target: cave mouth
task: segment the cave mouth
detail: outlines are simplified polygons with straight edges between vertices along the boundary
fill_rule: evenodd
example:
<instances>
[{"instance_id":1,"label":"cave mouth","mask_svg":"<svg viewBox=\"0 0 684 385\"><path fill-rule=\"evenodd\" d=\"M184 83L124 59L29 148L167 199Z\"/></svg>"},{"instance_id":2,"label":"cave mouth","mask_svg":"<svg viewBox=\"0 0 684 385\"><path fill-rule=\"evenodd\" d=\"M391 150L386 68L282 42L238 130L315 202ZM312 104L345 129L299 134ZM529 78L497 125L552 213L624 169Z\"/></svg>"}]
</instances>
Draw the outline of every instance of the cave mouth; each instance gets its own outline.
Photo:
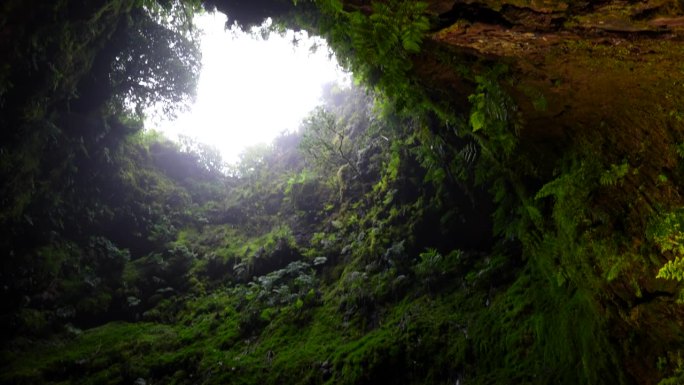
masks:
<instances>
[{"instance_id":1,"label":"cave mouth","mask_svg":"<svg viewBox=\"0 0 684 385\"><path fill-rule=\"evenodd\" d=\"M200 13L194 17L194 24L201 30L200 47L202 54L202 64L195 102L175 118L170 118L151 110L145 123L146 128L162 132L172 140L188 137L197 142L208 144L216 148L227 163L235 163L246 148L269 143L282 132L296 132L302 119L319 104L324 85L334 83L344 86L350 85L350 74L342 69L323 38L308 35L306 31L287 30L280 32L274 32L269 18L261 26L243 30L236 24L230 25L226 23L230 18L218 11Z\"/></svg>"}]
</instances>

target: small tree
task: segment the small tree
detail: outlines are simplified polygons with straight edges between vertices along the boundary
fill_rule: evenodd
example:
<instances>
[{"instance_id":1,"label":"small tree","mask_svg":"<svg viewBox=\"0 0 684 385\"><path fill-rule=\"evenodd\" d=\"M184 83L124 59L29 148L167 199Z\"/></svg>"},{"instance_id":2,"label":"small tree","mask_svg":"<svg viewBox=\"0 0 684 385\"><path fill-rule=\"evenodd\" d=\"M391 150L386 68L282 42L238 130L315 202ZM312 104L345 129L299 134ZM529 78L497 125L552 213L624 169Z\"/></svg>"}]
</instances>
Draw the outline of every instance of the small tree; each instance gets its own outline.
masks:
<instances>
[{"instance_id":1,"label":"small tree","mask_svg":"<svg viewBox=\"0 0 684 385\"><path fill-rule=\"evenodd\" d=\"M315 166L322 169L336 169L343 165L348 165L357 175L359 172L354 161L354 145L351 139L351 127L338 120L336 116L322 107L318 107L303 121L302 128L302 140L300 145L307 159Z\"/></svg>"},{"instance_id":2,"label":"small tree","mask_svg":"<svg viewBox=\"0 0 684 385\"><path fill-rule=\"evenodd\" d=\"M179 138L181 152L191 155L203 170L210 175L219 175L224 173L227 169L226 161L225 163L220 152L216 147L200 142L190 136L181 135Z\"/></svg>"}]
</instances>

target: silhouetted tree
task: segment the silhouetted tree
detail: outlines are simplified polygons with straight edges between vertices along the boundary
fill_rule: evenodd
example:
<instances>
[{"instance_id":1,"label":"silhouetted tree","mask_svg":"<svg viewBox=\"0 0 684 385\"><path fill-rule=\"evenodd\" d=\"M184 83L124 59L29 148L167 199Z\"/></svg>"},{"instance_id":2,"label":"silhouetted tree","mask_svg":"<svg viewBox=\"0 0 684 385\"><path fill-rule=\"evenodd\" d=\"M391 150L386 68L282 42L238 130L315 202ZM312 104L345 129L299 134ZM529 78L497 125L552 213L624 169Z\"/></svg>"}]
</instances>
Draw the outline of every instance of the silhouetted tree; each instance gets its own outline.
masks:
<instances>
[{"instance_id":1,"label":"silhouetted tree","mask_svg":"<svg viewBox=\"0 0 684 385\"><path fill-rule=\"evenodd\" d=\"M91 72L81 83L79 89L79 98L72 104L72 108L81 111L91 111L110 101L119 109L140 112L143 108L158 104L164 114L173 115L177 109L187 105L193 97L199 73L201 54L194 34L184 26L174 26L173 22L177 19L172 16L164 17L147 9L133 9L129 18L122 18L114 34L107 44L96 56Z\"/></svg>"}]
</instances>

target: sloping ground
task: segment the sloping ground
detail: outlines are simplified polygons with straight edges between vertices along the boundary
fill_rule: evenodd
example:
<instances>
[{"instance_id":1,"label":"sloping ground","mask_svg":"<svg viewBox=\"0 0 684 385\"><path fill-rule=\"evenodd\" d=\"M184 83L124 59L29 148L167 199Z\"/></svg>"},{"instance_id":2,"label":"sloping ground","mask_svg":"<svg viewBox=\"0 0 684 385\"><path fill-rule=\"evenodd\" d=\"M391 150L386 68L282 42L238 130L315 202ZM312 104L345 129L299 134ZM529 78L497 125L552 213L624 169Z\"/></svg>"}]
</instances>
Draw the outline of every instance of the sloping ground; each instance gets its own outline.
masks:
<instances>
[{"instance_id":1,"label":"sloping ground","mask_svg":"<svg viewBox=\"0 0 684 385\"><path fill-rule=\"evenodd\" d=\"M170 144L143 136L124 139L125 126L104 142L88 143L90 157L75 156L80 182L64 206L50 215L69 224L89 223L75 233L36 219L28 225L24 217L40 210L52 196L34 198L14 223L43 243L15 251L17 258L4 260L3 272L22 271L10 281L20 295L12 298L19 310L2 318L19 337L8 341L2 353L2 383L289 383L666 384L684 383L684 309L679 271L656 278L665 263L683 255L682 162L684 155L684 45L682 41L682 2L429 1L426 7L387 1L410 15L396 14L375 3L320 1L319 29L340 53L360 58L350 64L391 96L392 102L382 101L381 115L334 110L339 121L357 128L343 149L353 162L330 159L315 166L298 149L299 137L283 138L272 149L247 159L236 178L223 179L210 168L211 152L183 153ZM60 175L44 165L43 189L58 185ZM380 41L397 19L406 24L389 43ZM425 14L431 23L422 40L414 39ZM114 187L122 199L105 194Z\"/></svg>"}]
</instances>

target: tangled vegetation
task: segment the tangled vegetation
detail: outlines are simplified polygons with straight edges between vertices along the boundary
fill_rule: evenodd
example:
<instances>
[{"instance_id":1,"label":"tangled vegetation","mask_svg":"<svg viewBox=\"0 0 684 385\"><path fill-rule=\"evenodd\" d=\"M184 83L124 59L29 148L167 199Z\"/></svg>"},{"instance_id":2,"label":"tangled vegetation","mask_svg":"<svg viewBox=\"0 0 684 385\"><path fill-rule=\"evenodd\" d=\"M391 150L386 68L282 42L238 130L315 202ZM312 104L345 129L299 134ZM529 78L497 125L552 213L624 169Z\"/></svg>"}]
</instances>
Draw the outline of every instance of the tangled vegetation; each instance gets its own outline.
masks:
<instances>
[{"instance_id":1,"label":"tangled vegetation","mask_svg":"<svg viewBox=\"0 0 684 385\"><path fill-rule=\"evenodd\" d=\"M342 62L365 86L326 88L324 104L305 118L298 132L281 135L269 145L247 149L236 166L224 166L216 150L187 138L179 144L142 129L143 109L157 102L170 114L192 99L199 60L196 39L190 21L200 4L180 1L72 0L30 8L16 0L1 6L1 48L10 53L0 70L0 173L2 277L0 382L11 384L63 383L418 384L676 384L684 381L684 265L682 184L684 75L680 68L684 50L671 38L653 41L682 12L680 3L628 10L637 26L594 24L593 16L614 20L613 8L552 1L536 20L527 14L539 5L515 1L480 1L435 12L441 2L258 1L234 14L243 25L257 24L270 9L280 25L295 25L325 36ZM563 13L553 26L586 33L575 39L541 39L545 54L526 61L484 40L457 40L473 31L503 33L510 39L532 38L513 29L513 16L543 32L548 18ZM566 71L540 80L532 68L549 64ZM589 39L597 28L609 37ZM650 80L636 87L629 76ZM640 24L652 19L659 23L656 29ZM611 74L596 75L597 68L611 68ZM215 1L220 10L236 3ZM559 102L566 91L577 98Z\"/></svg>"}]
</instances>

